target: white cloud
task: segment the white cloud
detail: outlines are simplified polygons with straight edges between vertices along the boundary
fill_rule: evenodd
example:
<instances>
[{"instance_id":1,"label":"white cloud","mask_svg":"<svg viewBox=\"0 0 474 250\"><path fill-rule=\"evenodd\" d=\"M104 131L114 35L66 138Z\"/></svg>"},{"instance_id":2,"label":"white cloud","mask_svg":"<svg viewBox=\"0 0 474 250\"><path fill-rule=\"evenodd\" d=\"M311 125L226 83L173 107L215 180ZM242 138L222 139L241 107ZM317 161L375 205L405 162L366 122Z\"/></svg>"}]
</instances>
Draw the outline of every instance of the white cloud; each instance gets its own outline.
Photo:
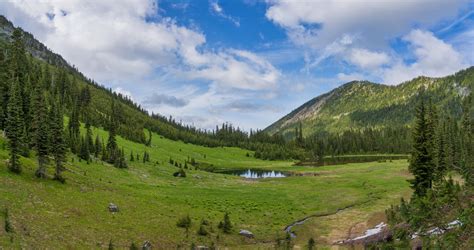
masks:
<instances>
[{"instance_id":1,"label":"white cloud","mask_svg":"<svg viewBox=\"0 0 474 250\"><path fill-rule=\"evenodd\" d=\"M421 75L436 77L439 77L451 74L467 66L463 60L463 56L449 44L437 38L431 32L415 29L402 38L409 43L414 55L416 59L412 64L407 64L400 60L389 68L383 71L383 79L385 83L392 84L397 84Z\"/></svg>"},{"instance_id":2,"label":"white cloud","mask_svg":"<svg viewBox=\"0 0 474 250\"><path fill-rule=\"evenodd\" d=\"M224 87L250 89L259 89L272 87L277 83L278 72L272 65L250 52L228 49L217 53L200 49L206 42L205 34L176 24L173 20L157 15L157 7L154 0L114 0L92 1L73 0L67 1L56 0L34 1L16 0L2 3L1 12L11 19L20 17L26 23L35 23L29 27L43 27L41 30L29 30L36 36L55 51L59 53L89 76L99 81L124 87L127 81L137 81L151 76L156 69L165 69L171 66L193 73L187 76L210 81ZM160 21L150 22L146 20L151 17ZM47 13L54 17L48 18Z\"/></svg>"},{"instance_id":3,"label":"white cloud","mask_svg":"<svg viewBox=\"0 0 474 250\"><path fill-rule=\"evenodd\" d=\"M240 22L238 18L235 18L229 15L225 14L223 9L218 3L218 1L214 1L216 2L210 2L210 6L211 6L213 12L219 16L233 23L235 26L240 27Z\"/></svg>"},{"instance_id":4,"label":"white cloud","mask_svg":"<svg viewBox=\"0 0 474 250\"><path fill-rule=\"evenodd\" d=\"M269 62L258 55L248 51L229 48L207 48L205 34L197 29L178 25L174 20L161 15L155 0L103 0L99 1L89 0L46 0L40 1L13 0L0 2L0 13L25 29L77 67L88 76L120 93L133 97L143 102L153 93L157 94L154 105L150 103L146 104L147 108L167 115L178 114L183 117L201 116L207 118L203 125L207 126L209 121L223 120L223 114L218 114L214 111L232 102L274 91L277 86L281 73ZM223 17L239 25L238 19L226 15L224 10L216 3L214 10L219 17ZM186 89L182 85L194 87ZM186 100L186 105L179 100Z\"/></svg>"},{"instance_id":5,"label":"white cloud","mask_svg":"<svg viewBox=\"0 0 474 250\"><path fill-rule=\"evenodd\" d=\"M297 42L304 41L309 46L316 48L321 48L339 39L344 35L359 35L361 44L384 45L387 39L401 35L409 31L414 23L420 26L432 25L442 19L456 15L460 6L469 1L465 0L446 1L442 0L414 0L392 1L352 0L354 1L335 0L329 1L325 0L301 1L274 0L270 2L270 6L266 13L267 18L286 29L288 33Z\"/></svg>"},{"instance_id":6,"label":"white cloud","mask_svg":"<svg viewBox=\"0 0 474 250\"><path fill-rule=\"evenodd\" d=\"M407 34L415 26L421 28L428 28L443 20L455 17L460 9L467 4L468 0L445 1L441 0L412 0L394 1L354 0L350 1L338 0L291 1L285 0L270 0L266 14L267 18L286 30L289 40L306 51L306 70L312 69L328 58L335 57L340 60L348 62L364 70L374 69L391 62L391 57L383 50L389 50L389 40Z\"/></svg>"},{"instance_id":7,"label":"white cloud","mask_svg":"<svg viewBox=\"0 0 474 250\"><path fill-rule=\"evenodd\" d=\"M337 78L340 82L347 83L345 82L355 81L364 80L368 78L364 75L360 73L353 73L347 74L343 73L339 73L337 74Z\"/></svg>"},{"instance_id":8,"label":"white cloud","mask_svg":"<svg viewBox=\"0 0 474 250\"><path fill-rule=\"evenodd\" d=\"M255 54L247 51L229 49L217 54L209 54L207 53L201 54L203 62L195 64L195 69L190 71L187 75L192 78L198 78L209 79L213 81L218 85L225 85L221 87L230 87L243 89L256 90L267 89L275 87L280 76L280 72L275 68L268 61L263 59Z\"/></svg>"},{"instance_id":9,"label":"white cloud","mask_svg":"<svg viewBox=\"0 0 474 250\"><path fill-rule=\"evenodd\" d=\"M390 58L386 53L382 52L378 52L370 51L366 49L353 49L350 53L348 59L350 62L359 67L365 69L374 69L386 64L390 62Z\"/></svg>"},{"instance_id":10,"label":"white cloud","mask_svg":"<svg viewBox=\"0 0 474 250\"><path fill-rule=\"evenodd\" d=\"M121 87L118 87L116 88L112 91L119 94L123 94L122 95L127 97L130 98L130 99L135 101L135 99L133 97L132 93L126 90Z\"/></svg>"}]
</instances>

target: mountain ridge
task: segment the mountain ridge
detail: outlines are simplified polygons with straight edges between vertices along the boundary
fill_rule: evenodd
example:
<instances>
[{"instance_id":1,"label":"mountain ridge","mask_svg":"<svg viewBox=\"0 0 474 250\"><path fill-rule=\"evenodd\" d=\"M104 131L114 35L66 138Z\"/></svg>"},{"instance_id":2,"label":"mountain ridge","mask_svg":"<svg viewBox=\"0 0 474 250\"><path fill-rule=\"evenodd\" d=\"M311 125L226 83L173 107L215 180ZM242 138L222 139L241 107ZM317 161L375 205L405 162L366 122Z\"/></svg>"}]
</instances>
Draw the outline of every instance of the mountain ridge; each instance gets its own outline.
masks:
<instances>
[{"instance_id":1,"label":"mountain ridge","mask_svg":"<svg viewBox=\"0 0 474 250\"><path fill-rule=\"evenodd\" d=\"M352 81L344 84L328 92L311 99L267 127L264 131L273 134L281 134L287 138L294 138L293 132L297 125L302 124L304 136L325 132L337 133L352 129L380 128L389 126L409 126L413 118L412 113L418 92L423 89L432 98L440 103L441 109L455 115L459 113L458 107L464 96L471 92L474 81L474 67L472 66L445 77L433 77L419 76L408 81L403 82L398 85L390 85L375 83L368 81Z\"/></svg>"}]
</instances>

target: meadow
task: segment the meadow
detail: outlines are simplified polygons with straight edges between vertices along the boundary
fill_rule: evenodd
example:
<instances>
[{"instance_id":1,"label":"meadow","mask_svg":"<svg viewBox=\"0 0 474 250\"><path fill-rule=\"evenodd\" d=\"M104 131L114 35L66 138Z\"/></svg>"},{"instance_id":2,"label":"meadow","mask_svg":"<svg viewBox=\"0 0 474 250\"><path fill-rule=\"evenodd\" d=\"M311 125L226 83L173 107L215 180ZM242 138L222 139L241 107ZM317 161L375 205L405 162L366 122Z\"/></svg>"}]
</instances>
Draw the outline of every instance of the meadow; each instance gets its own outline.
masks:
<instances>
[{"instance_id":1,"label":"meadow","mask_svg":"<svg viewBox=\"0 0 474 250\"><path fill-rule=\"evenodd\" d=\"M106 248L111 240L117 248L128 248L132 242L140 244L147 240L157 249L182 247L188 249L191 244L235 248L273 248L277 238L285 238L284 228L295 221L314 215L303 224L293 227L296 237L292 239L292 245L304 247L309 238L313 236L318 246L329 247L336 241L345 238L350 234L360 233L384 219L383 211L392 204L398 203L401 197L408 197L411 191L406 181L409 177L406 160L349 164L317 167L296 166L290 161L266 161L252 158L253 152L237 148L222 147L210 148L169 140L153 133L151 147L118 138L119 145L124 148L128 160L131 151L143 155L144 150L150 154L151 161L146 163L139 161L128 162L128 169L119 169L97 160L87 163L72 155L68 156L65 185L49 179L41 180L34 177L36 162L34 155L29 158L22 158L23 172L20 176L8 172L4 162L8 157L5 138L0 138L0 210L9 210L9 219L15 231L10 234L0 229L0 245L9 248ZM239 177L193 169L185 169L187 178L173 177L178 168L169 163L170 158L182 164L188 159L193 158L201 165L212 166L213 170L240 169L267 169L291 172L299 175L282 178L250 180ZM217 226L227 211L234 228L232 234L224 234ZM177 221L187 214L192 218L192 225L189 231L176 226ZM203 219L210 222L206 227L210 235L200 236L196 233ZM248 239L238 235L240 228L254 232L255 239ZM120 212L111 214L108 210L109 202L119 206ZM108 133L95 127L92 133L106 139ZM0 221L3 225L5 217L3 212ZM52 176L53 170L51 166L48 170Z\"/></svg>"}]
</instances>

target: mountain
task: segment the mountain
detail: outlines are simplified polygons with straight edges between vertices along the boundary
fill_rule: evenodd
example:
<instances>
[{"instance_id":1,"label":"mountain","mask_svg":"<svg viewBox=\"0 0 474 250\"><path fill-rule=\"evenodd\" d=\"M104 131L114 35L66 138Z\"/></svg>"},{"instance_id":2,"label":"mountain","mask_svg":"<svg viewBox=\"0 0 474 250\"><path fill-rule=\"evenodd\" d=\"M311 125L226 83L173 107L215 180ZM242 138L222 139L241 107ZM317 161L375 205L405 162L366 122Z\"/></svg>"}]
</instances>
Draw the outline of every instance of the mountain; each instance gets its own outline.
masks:
<instances>
[{"instance_id":1,"label":"mountain","mask_svg":"<svg viewBox=\"0 0 474 250\"><path fill-rule=\"evenodd\" d=\"M43 44L36 39L34 37L32 34L25 31L20 28L23 34L23 40L25 44L27 50L32 56L50 64L57 66L73 69L74 67L69 64L65 59L58 54L54 53ZM12 34L15 29L15 26L8 19L1 15L0 16L0 42L9 42Z\"/></svg>"},{"instance_id":2,"label":"mountain","mask_svg":"<svg viewBox=\"0 0 474 250\"><path fill-rule=\"evenodd\" d=\"M414 109L418 98L418 93L423 89L431 98L433 102L439 105L443 114L447 113L457 116L461 113L461 100L472 91L474 83L474 67L470 67L455 74L440 78L436 78L421 76L395 86L391 86L364 81L353 81L345 84L329 92L312 99L269 126L264 130L271 134L279 133L288 138L294 138L295 129L301 124L304 136L309 136L321 132L338 133L352 129L396 127L410 126L413 120Z\"/></svg>"}]
</instances>

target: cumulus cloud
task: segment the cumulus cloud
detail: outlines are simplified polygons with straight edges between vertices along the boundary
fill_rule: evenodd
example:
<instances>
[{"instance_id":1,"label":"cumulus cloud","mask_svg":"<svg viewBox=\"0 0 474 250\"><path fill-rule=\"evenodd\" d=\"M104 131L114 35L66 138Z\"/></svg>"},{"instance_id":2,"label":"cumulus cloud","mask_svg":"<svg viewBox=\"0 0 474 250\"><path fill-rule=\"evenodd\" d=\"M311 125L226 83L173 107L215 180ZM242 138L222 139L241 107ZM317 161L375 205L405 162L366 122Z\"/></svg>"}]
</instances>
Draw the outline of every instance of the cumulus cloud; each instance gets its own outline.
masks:
<instances>
[{"instance_id":1,"label":"cumulus cloud","mask_svg":"<svg viewBox=\"0 0 474 250\"><path fill-rule=\"evenodd\" d=\"M177 24L171 19L158 15L156 2L152 0L116 0L93 1L72 0L68 1L54 0L37 1L16 0L1 3L2 9L0 13L4 14L11 19L21 19L25 23L29 23L33 30L29 30L43 42L77 66L82 71L101 82L117 85L126 81L135 81L150 77L156 69L165 70L171 65L184 71L192 71L188 76L210 81L226 87L249 89L271 87L277 82L278 71L269 63L249 52L228 50L220 52L204 51L200 48L206 43L205 35L200 32ZM228 81L222 76L228 74L233 75L234 81ZM235 77L239 73L247 74L242 79ZM242 80L243 85L237 84Z\"/></svg>"},{"instance_id":2,"label":"cumulus cloud","mask_svg":"<svg viewBox=\"0 0 474 250\"><path fill-rule=\"evenodd\" d=\"M379 67L390 62L390 58L389 57L386 53L382 52L378 52L370 51L366 49L353 49L350 54L349 53L348 59L351 63L364 69L374 69Z\"/></svg>"},{"instance_id":3,"label":"cumulus cloud","mask_svg":"<svg viewBox=\"0 0 474 250\"><path fill-rule=\"evenodd\" d=\"M272 64L253 53L241 50L228 49L217 54L205 53L199 55L199 59L193 60L194 69L188 72L187 76L194 78L210 79L217 85L224 87L229 87L252 90L258 90L267 89L275 87L280 76L280 72Z\"/></svg>"},{"instance_id":4,"label":"cumulus cloud","mask_svg":"<svg viewBox=\"0 0 474 250\"><path fill-rule=\"evenodd\" d=\"M146 98L144 102L145 104L156 105L166 105L174 107L181 107L185 106L190 102L187 100L182 98L178 98L174 96L162 94L153 93L152 95Z\"/></svg>"},{"instance_id":5,"label":"cumulus cloud","mask_svg":"<svg viewBox=\"0 0 474 250\"><path fill-rule=\"evenodd\" d=\"M385 83L392 84L396 84L413 78L422 75L436 77L452 74L461 69L467 67L461 54L457 51L449 44L437 38L431 32L415 29L402 38L403 40L409 43L414 55L415 59L414 63L408 64L400 60L389 68L383 71L383 79Z\"/></svg>"},{"instance_id":6,"label":"cumulus cloud","mask_svg":"<svg viewBox=\"0 0 474 250\"><path fill-rule=\"evenodd\" d=\"M374 1L360 0L347 1L339 0L325 1L327 0L304 1L271 0L265 16L273 22L283 28L286 32L290 41L305 50L305 69L309 70L317 66L326 59L335 57L339 60L347 62L358 67L363 70L373 70L385 65L393 63L390 55L383 51L389 50L389 40L408 34L414 26L424 29L432 26L440 21L455 17L460 9L467 4L468 0L445 1L441 0Z\"/></svg>"},{"instance_id":7,"label":"cumulus cloud","mask_svg":"<svg viewBox=\"0 0 474 250\"><path fill-rule=\"evenodd\" d=\"M401 35L409 31L414 23L420 26L432 25L442 19L456 15L460 6L468 2L467 0L448 1L440 0L416 0L394 1L375 1L359 0L349 1L337 0L329 1L323 0L305 1L272 0L266 14L267 18L286 29L291 38L297 38L296 42L304 41L309 46L321 48L347 34L360 36L360 42L372 45L384 45L387 39Z\"/></svg>"}]
</instances>

